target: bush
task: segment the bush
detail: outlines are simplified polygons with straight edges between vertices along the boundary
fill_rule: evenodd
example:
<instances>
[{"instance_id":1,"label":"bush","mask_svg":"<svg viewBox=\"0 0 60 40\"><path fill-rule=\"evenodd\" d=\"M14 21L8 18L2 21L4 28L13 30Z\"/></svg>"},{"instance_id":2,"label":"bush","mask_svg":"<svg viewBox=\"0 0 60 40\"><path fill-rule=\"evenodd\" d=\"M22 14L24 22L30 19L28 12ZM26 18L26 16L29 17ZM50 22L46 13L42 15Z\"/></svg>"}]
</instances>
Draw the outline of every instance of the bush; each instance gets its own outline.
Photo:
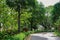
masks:
<instances>
[{"instance_id":1,"label":"bush","mask_svg":"<svg viewBox=\"0 0 60 40\"><path fill-rule=\"evenodd\" d=\"M0 40L24 40L25 36L25 34L23 33L12 35L10 35L7 33L0 32Z\"/></svg>"},{"instance_id":2,"label":"bush","mask_svg":"<svg viewBox=\"0 0 60 40\"><path fill-rule=\"evenodd\" d=\"M55 34L58 36L60 36L60 19L58 19L55 24Z\"/></svg>"},{"instance_id":3,"label":"bush","mask_svg":"<svg viewBox=\"0 0 60 40\"><path fill-rule=\"evenodd\" d=\"M20 40L24 40L25 36L25 34L23 33L18 34L14 35L14 37L19 39Z\"/></svg>"},{"instance_id":4,"label":"bush","mask_svg":"<svg viewBox=\"0 0 60 40\"><path fill-rule=\"evenodd\" d=\"M30 31L27 31L29 32L24 32L26 36L27 36L32 33L34 32Z\"/></svg>"}]
</instances>

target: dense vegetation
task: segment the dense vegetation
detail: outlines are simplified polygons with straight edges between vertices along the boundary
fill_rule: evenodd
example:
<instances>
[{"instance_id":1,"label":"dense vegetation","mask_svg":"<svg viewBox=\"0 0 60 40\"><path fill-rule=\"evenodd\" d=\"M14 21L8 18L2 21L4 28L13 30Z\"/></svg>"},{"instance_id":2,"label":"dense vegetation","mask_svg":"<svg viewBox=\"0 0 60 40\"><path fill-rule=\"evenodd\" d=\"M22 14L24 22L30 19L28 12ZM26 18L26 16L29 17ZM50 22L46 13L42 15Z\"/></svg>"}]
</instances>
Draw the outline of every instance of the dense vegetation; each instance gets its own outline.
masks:
<instances>
[{"instance_id":1,"label":"dense vegetation","mask_svg":"<svg viewBox=\"0 0 60 40\"><path fill-rule=\"evenodd\" d=\"M16 40L19 39L17 40L22 40L28 35L31 33L37 32L41 32L41 29L40 31L39 26L36 25L42 25L44 29L42 31L55 31L57 35L58 34L59 36L60 30L59 32L60 28L60 11L59 13L60 9L60 3L57 3L53 6L44 7L43 3L42 2L38 3L37 0L0 0L0 39L3 40L10 40L8 39L12 40ZM15 39L16 37L17 39ZM52 29L53 28L55 29ZM21 32L22 32L22 33L21 34ZM21 37L20 38L20 36L21 36Z\"/></svg>"}]
</instances>

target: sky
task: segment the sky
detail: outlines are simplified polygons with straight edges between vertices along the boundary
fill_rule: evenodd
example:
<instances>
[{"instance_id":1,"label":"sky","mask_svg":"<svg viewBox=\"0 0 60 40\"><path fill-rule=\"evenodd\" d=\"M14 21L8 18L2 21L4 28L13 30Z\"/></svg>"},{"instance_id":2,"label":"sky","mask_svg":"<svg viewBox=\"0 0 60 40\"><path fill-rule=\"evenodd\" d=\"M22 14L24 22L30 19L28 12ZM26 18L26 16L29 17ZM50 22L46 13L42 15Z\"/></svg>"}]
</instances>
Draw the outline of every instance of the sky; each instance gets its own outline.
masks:
<instances>
[{"instance_id":1,"label":"sky","mask_svg":"<svg viewBox=\"0 0 60 40\"><path fill-rule=\"evenodd\" d=\"M42 2L46 8L47 6L48 8L48 6L56 4L56 3L60 1L58 0L38 0L38 2Z\"/></svg>"}]
</instances>

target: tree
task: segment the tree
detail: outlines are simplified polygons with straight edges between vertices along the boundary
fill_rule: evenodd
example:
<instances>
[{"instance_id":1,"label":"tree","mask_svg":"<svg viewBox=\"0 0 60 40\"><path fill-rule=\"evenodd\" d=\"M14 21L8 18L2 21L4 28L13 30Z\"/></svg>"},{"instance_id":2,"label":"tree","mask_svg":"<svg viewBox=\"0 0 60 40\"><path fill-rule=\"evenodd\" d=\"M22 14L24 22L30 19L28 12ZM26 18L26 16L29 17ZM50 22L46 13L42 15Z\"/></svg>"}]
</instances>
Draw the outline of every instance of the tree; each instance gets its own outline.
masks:
<instances>
[{"instance_id":1,"label":"tree","mask_svg":"<svg viewBox=\"0 0 60 40\"><path fill-rule=\"evenodd\" d=\"M35 1L37 0L6 0L6 4L11 8L15 9L18 13L18 32L20 32L20 20L21 10L27 8L31 8L32 6L32 9L35 5Z\"/></svg>"},{"instance_id":2,"label":"tree","mask_svg":"<svg viewBox=\"0 0 60 40\"><path fill-rule=\"evenodd\" d=\"M55 28L55 32L59 37L60 35L60 2L59 2L55 4L54 7L53 11L51 12L53 12L52 15L53 24Z\"/></svg>"},{"instance_id":3,"label":"tree","mask_svg":"<svg viewBox=\"0 0 60 40\"><path fill-rule=\"evenodd\" d=\"M47 30L52 28L52 14L53 6L49 6L45 8L45 12L46 10L44 19L43 24L45 27L45 31L47 28Z\"/></svg>"},{"instance_id":4,"label":"tree","mask_svg":"<svg viewBox=\"0 0 60 40\"><path fill-rule=\"evenodd\" d=\"M44 15L45 11L45 9L43 4L41 2L40 5L37 1L36 3L36 6L32 9L32 13L30 18L28 19L30 23L31 27L31 31L33 29L37 29L36 25L41 23L41 22L44 18L45 13Z\"/></svg>"},{"instance_id":5,"label":"tree","mask_svg":"<svg viewBox=\"0 0 60 40\"><path fill-rule=\"evenodd\" d=\"M60 13L60 2L59 2L55 4L54 7L53 12L52 10L53 14L52 12L52 18L54 23L59 19Z\"/></svg>"},{"instance_id":6,"label":"tree","mask_svg":"<svg viewBox=\"0 0 60 40\"><path fill-rule=\"evenodd\" d=\"M5 0L0 0L0 27L3 27L1 25L2 23L4 27L4 25L6 20L4 19L7 17L7 13L8 9L5 7L7 7L5 3Z\"/></svg>"}]
</instances>

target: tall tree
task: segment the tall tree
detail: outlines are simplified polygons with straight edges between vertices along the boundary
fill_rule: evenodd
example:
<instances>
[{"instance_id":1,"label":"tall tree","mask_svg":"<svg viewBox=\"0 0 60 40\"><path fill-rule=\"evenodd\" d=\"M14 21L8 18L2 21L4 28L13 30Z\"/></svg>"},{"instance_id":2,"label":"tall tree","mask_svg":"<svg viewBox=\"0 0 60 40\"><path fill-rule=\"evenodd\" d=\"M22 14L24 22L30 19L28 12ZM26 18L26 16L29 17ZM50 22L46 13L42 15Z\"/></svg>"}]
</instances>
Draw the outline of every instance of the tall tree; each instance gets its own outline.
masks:
<instances>
[{"instance_id":1,"label":"tall tree","mask_svg":"<svg viewBox=\"0 0 60 40\"><path fill-rule=\"evenodd\" d=\"M44 18L45 13L44 15L45 11L45 9L43 4L41 2L40 5L37 1L36 3L36 6L33 8L31 16L28 20L30 21L31 27L31 31L33 29L37 29L36 25L41 23L41 22Z\"/></svg>"},{"instance_id":2,"label":"tall tree","mask_svg":"<svg viewBox=\"0 0 60 40\"><path fill-rule=\"evenodd\" d=\"M60 30L60 2L59 2L55 4L54 7L53 11L52 12L52 18L54 26L56 33L58 33L59 36Z\"/></svg>"},{"instance_id":3,"label":"tall tree","mask_svg":"<svg viewBox=\"0 0 60 40\"><path fill-rule=\"evenodd\" d=\"M59 2L55 4L54 7L53 12L52 10L53 14L52 12L52 18L54 23L59 19L60 13L60 2Z\"/></svg>"},{"instance_id":4,"label":"tall tree","mask_svg":"<svg viewBox=\"0 0 60 40\"><path fill-rule=\"evenodd\" d=\"M21 10L25 8L30 8L35 6L35 1L37 0L6 0L6 4L11 8L15 9L18 13L18 32L20 32L20 20Z\"/></svg>"}]
</instances>

